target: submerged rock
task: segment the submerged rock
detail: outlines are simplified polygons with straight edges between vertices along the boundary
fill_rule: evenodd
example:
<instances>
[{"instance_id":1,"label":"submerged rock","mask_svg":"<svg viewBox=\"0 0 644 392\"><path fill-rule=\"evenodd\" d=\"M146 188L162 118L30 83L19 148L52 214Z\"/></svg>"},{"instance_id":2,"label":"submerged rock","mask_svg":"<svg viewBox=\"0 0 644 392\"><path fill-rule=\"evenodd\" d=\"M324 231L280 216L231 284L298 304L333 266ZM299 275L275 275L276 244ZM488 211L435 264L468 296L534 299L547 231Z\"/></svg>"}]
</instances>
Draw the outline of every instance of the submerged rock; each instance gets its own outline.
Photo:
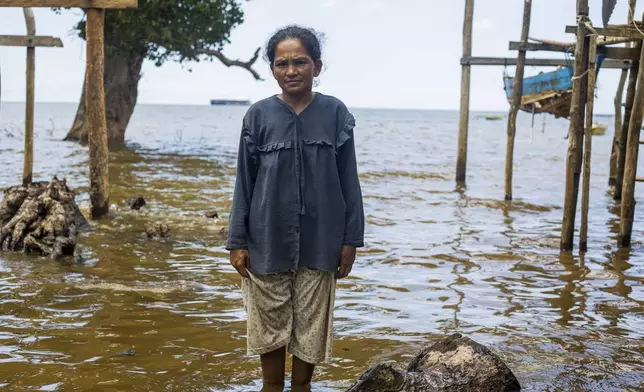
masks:
<instances>
[{"instance_id":1,"label":"submerged rock","mask_svg":"<svg viewBox=\"0 0 644 392\"><path fill-rule=\"evenodd\" d=\"M5 190L3 202L0 208L0 250L35 253L57 259L63 256L72 256L76 248L78 231L88 225L86 220L75 202L75 193L67 185L65 180L59 180L55 177L49 182L39 182L30 184L26 186L14 186Z\"/></svg>"},{"instance_id":2,"label":"submerged rock","mask_svg":"<svg viewBox=\"0 0 644 392\"><path fill-rule=\"evenodd\" d=\"M219 217L218 211L213 209L214 210L210 210L205 213L205 216L208 218L214 219L218 219Z\"/></svg>"},{"instance_id":3,"label":"submerged rock","mask_svg":"<svg viewBox=\"0 0 644 392\"><path fill-rule=\"evenodd\" d=\"M144 206L147 204L145 199L140 195L136 195L136 196L131 197L127 202L131 210L139 210Z\"/></svg>"},{"instance_id":4,"label":"submerged rock","mask_svg":"<svg viewBox=\"0 0 644 392\"><path fill-rule=\"evenodd\" d=\"M147 225L146 230L146 234L148 239L166 239L171 238L172 234L170 227L166 224L162 223L153 223Z\"/></svg>"},{"instance_id":5,"label":"submerged rock","mask_svg":"<svg viewBox=\"0 0 644 392\"><path fill-rule=\"evenodd\" d=\"M414 357L408 366L406 371L395 368L389 365L381 364L370 367L347 392L511 392L517 392L521 390L521 386L512 372L497 356L484 346L470 339L459 334L454 334L423 350Z\"/></svg>"}]
</instances>

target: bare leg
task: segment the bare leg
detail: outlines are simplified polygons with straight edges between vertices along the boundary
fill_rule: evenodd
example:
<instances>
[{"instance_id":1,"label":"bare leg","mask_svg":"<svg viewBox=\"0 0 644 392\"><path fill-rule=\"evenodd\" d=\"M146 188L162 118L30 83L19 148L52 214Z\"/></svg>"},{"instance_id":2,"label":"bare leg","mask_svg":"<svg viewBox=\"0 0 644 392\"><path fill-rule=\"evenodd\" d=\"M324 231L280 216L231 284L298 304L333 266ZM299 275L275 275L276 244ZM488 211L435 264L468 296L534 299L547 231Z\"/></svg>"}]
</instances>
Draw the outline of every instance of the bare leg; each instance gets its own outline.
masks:
<instances>
[{"instance_id":1,"label":"bare leg","mask_svg":"<svg viewBox=\"0 0 644 392\"><path fill-rule=\"evenodd\" d=\"M264 382L262 392L282 392L284 388L285 367L286 355L285 347L284 347L260 356Z\"/></svg>"},{"instance_id":2,"label":"bare leg","mask_svg":"<svg viewBox=\"0 0 644 392\"><path fill-rule=\"evenodd\" d=\"M315 365L306 362L302 360L295 356L293 356L292 383L293 392L309 392L311 387L311 383L315 367Z\"/></svg>"}]
</instances>

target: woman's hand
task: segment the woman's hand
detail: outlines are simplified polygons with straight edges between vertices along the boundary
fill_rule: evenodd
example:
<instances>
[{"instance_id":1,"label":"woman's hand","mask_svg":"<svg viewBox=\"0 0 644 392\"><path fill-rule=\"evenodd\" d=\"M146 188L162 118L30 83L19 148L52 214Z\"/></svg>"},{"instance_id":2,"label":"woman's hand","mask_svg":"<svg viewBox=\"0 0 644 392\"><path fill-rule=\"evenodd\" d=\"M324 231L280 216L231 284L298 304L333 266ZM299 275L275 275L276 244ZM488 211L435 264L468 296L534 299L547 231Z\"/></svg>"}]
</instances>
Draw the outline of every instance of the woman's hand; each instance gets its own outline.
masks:
<instances>
[{"instance_id":1,"label":"woman's hand","mask_svg":"<svg viewBox=\"0 0 644 392\"><path fill-rule=\"evenodd\" d=\"M248 250L244 249L233 249L230 254L230 262L237 271L242 277L248 278L249 276L247 272L247 268L249 267L249 254Z\"/></svg>"},{"instance_id":2,"label":"woman's hand","mask_svg":"<svg viewBox=\"0 0 644 392\"><path fill-rule=\"evenodd\" d=\"M356 257L356 247L349 245L344 245L341 251L339 267L335 274L336 279L341 279L347 277L350 273Z\"/></svg>"}]
</instances>

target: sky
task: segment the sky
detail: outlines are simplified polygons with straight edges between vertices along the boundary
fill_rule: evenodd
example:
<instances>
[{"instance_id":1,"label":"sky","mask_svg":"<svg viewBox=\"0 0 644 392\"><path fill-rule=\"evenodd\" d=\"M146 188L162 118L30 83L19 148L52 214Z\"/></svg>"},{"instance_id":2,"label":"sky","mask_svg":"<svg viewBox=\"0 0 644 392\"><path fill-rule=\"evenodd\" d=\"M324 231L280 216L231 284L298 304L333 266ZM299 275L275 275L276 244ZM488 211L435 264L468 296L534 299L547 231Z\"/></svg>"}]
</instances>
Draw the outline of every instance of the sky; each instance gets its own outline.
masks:
<instances>
[{"instance_id":1,"label":"sky","mask_svg":"<svg viewBox=\"0 0 644 392\"><path fill-rule=\"evenodd\" d=\"M323 49L324 70L320 77L318 91L338 97L351 107L360 108L430 109L451 110L459 108L464 0L252 0L244 2L245 22L232 31L231 42L222 51L230 58L249 59L257 48L264 45L274 31L283 25L295 23L312 27L324 33L326 37ZM159 68L150 62L144 63L138 103L207 105L211 98L249 99L256 101L279 91L266 63L260 58L255 66L265 80L258 83L245 69L224 67L219 61L182 64L168 63ZM59 16L48 9L35 9L38 35L53 35L63 39L64 48L38 48L36 52L36 102L77 102L81 93L85 64L85 42L74 34L71 27L82 17L82 11L76 9ZM508 42L520 39L523 0L476 0L474 13L473 56L516 57L517 52L508 50ZM574 35L564 33L564 27L575 23L575 0L535 0L532 7L531 37L574 42ZM477 111L507 111L509 107L503 89L503 66L475 66L472 71L470 109ZM2 74L1 97L3 101L23 102L25 94L25 48L0 47L0 65ZM619 70L603 70L599 73L596 112L612 114ZM25 34L24 18L20 8L0 8L0 34ZM610 23L626 23L627 0L620 0ZM596 26L601 26L601 0L590 0L591 19ZM564 57L558 53L532 52L527 57ZM549 68L526 67L525 74L529 76ZM644 5L636 9L636 15L642 15ZM507 72L513 76L514 68L508 67Z\"/></svg>"}]
</instances>

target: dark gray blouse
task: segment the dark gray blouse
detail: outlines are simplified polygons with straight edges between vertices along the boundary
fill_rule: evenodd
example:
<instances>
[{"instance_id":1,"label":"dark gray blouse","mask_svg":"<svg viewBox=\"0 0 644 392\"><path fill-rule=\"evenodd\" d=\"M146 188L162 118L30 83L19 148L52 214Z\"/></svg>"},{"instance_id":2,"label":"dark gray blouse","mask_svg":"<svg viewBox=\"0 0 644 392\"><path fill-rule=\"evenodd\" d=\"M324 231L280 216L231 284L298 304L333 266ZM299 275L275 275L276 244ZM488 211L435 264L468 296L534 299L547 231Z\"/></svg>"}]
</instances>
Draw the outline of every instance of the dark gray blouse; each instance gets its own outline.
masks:
<instances>
[{"instance_id":1,"label":"dark gray blouse","mask_svg":"<svg viewBox=\"0 0 644 392\"><path fill-rule=\"evenodd\" d=\"M229 233L226 249L249 249L251 273L262 275L288 271L304 267L334 272L338 268L341 248L345 245L364 246L364 217L362 195L358 176L353 132L355 125L354 117L340 100L331 96L316 93L310 105L298 116L291 107L275 95L252 105L243 120L238 157L236 180L229 225Z\"/></svg>"}]
</instances>

